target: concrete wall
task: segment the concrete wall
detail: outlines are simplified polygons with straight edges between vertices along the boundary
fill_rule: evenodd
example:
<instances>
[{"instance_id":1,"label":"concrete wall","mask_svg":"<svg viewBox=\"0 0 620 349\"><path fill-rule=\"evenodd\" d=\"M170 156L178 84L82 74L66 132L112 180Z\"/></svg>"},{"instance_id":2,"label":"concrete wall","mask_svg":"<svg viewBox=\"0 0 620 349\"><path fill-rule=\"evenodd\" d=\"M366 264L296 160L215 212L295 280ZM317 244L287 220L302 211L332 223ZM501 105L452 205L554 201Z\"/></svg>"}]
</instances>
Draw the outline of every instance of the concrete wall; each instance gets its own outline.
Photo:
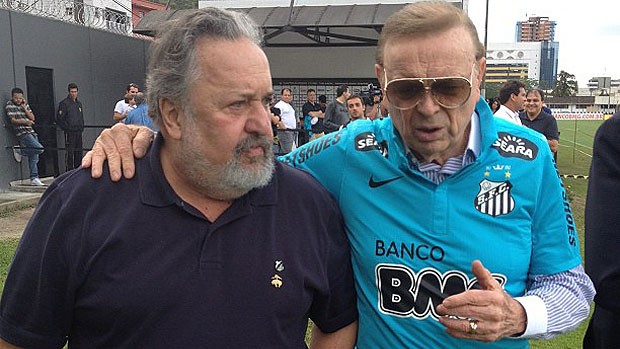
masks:
<instances>
[{"instance_id":1,"label":"concrete wall","mask_svg":"<svg viewBox=\"0 0 620 349\"><path fill-rule=\"evenodd\" d=\"M111 125L114 105L124 95L126 85L131 82L144 86L149 41L41 17L0 9L0 81L0 103L4 104L10 97L10 90L14 87L22 87L27 97L26 78L26 67L44 68L53 70L53 80L54 100L56 104L67 96L67 83L76 82L79 87L79 99L83 102L85 125ZM20 165L13 160L12 151L6 148L16 144L11 128L1 128L0 133L0 191L7 189L11 180L29 177L26 159ZM87 128L84 133L84 148L92 146L95 136L100 132L100 128ZM59 153L60 168L64 170L64 153ZM59 146L62 146L61 134L59 131Z\"/></svg>"}]
</instances>

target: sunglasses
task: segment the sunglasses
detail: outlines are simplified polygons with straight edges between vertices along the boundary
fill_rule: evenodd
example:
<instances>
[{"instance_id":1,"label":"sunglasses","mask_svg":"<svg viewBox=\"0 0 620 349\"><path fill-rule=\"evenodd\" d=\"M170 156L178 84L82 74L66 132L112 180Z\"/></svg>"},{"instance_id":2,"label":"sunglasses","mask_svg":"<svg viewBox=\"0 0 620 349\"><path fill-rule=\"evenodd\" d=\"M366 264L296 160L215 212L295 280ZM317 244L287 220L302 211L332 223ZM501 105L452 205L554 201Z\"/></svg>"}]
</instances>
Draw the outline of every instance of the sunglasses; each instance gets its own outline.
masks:
<instances>
[{"instance_id":1,"label":"sunglasses","mask_svg":"<svg viewBox=\"0 0 620 349\"><path fill-rule=\"evenodd\" d=\"M399 78L388 81L385 87L385 94L389 102L397 109L402 110L406 110L414 108L423 98L426 92L429 91L433 99L437 104L447 109L454 109L459 107L466 103L471 94L472 85L475 63L474 62L469 79L457 76L453 77L419 78ZM387 82L387 74L384 68L384 78Z\"/></svg>"}]
</instances>

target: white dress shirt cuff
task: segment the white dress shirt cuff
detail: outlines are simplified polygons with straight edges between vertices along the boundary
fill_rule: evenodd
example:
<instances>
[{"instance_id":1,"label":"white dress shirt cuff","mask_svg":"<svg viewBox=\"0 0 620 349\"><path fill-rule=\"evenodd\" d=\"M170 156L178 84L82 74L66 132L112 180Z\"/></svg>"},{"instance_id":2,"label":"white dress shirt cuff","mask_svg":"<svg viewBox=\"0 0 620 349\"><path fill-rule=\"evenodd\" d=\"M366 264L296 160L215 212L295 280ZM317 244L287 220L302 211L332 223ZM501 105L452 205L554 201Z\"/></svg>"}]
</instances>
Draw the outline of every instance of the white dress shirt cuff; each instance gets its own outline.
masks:
<instances>
[{"instance_id":1,"label":"white dress shirt cuff","mask_svg":"<svg viewBox=\"0 0 620 349\"><path fill-rule=\"evenodd\" d=\"M546 333L548 324L547 309L545 304L541 298L537 296L524 296L522 297L515 297L515 300L519 302L524 308L527 318L527 325L524 333L517 337L512 338L526 338Z\"/></svg>"}]
</instances>

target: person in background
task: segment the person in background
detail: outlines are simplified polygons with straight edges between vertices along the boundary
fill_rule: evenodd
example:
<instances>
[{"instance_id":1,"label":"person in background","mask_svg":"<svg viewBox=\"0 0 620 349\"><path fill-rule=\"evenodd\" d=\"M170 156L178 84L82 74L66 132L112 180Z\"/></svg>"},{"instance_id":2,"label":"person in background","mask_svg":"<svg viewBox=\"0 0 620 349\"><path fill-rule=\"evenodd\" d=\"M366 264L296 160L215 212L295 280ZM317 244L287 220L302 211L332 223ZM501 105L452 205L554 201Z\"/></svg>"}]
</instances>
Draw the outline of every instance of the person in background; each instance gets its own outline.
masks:
<instances>
[{"instance_id":1,"label":"person in background","mask_svg":"<svg viewBox=\"0 0 620 349\"><path fill-rule=\"evenodd\" d=\"M159 131L158 127L154 124L152 118L148 114L148 105L146 101L146 97L143 92L138 92L134 98L136 108L130 111L125 119L125 123L128 124L143 125L148 127L155 132Z\"/></svg>"},{"instance_id":2,"label":"person in background","mask_svg":"<svg viewBox=\"0 0 620 349\"><path fill-rule=\"evenodd\" d=\"M370 97L372 98L367 105L366 110L366 117L371 120L379 119L383 118L381 103L382 101L382 95L378 94L375 94Z\"/></svg>"},{"instance_id":3,"label":"person in background","mask_svg":"<svg viewBox=\"0 0 620 349\"><path fill-rule=\"evenodd\" d=\"M349 122L349 116L347 111L346 100L351 94L348 85L340 85L336 90L336 99L328 104L325 112L324 123L324 129L326 134L336 131Z\"/></svg>"},{"instance_id":4,"label":"person in background","mask_svg":"<svg viewBox=\"0 0 620 349\"><path fill-rule=\"evenodd\" d=\"M521 113L520 118L523 125L538 132L544 136L553 154L557 154L559 143L559 134L557 122L553 116L544 112L542 109L544 98L544 92L539 89L533 89L528 91L526 96L525 111Z\"/></svg>"},{"instance_id":5,"label":"person in background","mask_svg":"<svg viewBox=\"0 0 620 349\"><path fill-rule=\"evenodd\" d=\"M282 129L278 129L278 134L277 134L280 144L280 152L284 154L290 152L296 146L295 139L295 130L297 127L297 119L295 116L295 110L291 104L293 97L292 92L290 88L285 88L281 90L281 99L273 106L281 110L280 117L286 128Z\"/></svg>"},{"instance_id":6,"label":"person in background","mask_svg":"<svg viewBox=\"0 0 620 349\"><path fill-rule=\"evenodd\" d=\"M38 169L39 156L44 150L33 127L35 123L35 116L23 95L23 90L17 87L12 89L11 94L12 98L6 103L5 108L6 115L20 144L20 150L15 150L19 155L28 157L30 184L36 186L43 186L44 184L40 179Z\"/></svg>"},{"instance_id":7,"label":"person in background","mask_svg":"<svg viewBox=\"0 0 620 349\"><path fill-rule=\"evenodd\" d=\"M586 271L593 281L597 291L595 298L595 308L583 341L583 349L611 349L620 348L620 298L619 294L620 286L620 260L617 255L620 250L620 217L617 204L620 191L620 109L617 109L614 115L600 126L595 135L592 160L589 175L585 214L585 263Z\"/></svg>"},{"instance_id":8,"label":"person in background","mask_svg":"<svg viewBox=\"0 0 620 349\"><path fill-rule=\"evenodd\" d=\"M65 135L66 161L66 170L68 171L80 167L83 154L83 140L82 135L84 127L84 120L82 103L78 99L79 90L77 84L71 82L68 86L68 96L59 103L56 120L59 127L63 130Z\"/></svg>"},{"instance_id":9,"label":"person in background","mask_svg":"<svg viewBox=\"0 0 620 349\"><path fill-rule=\"evenodd\" d=\"M327 191L308 174L275 162L271 147L271 131L268 105L273 91L269 63L260 46L261 32L247 15L221 9L192 10L161 27L151 47L147 88L150 114L161 131L147 158L140 161L137 178L119 185L107 180L93 180L87 171L71 171L56 179L46 192L25 231L8 273L0 304L0 348L62 348L68 340L70 348L306 348L305 337L309 319L313 320L312 348L352 348L355 340L357 314L349 250L339 209Z\"/></svg>"},{"instance_id":10,"label":"person in background","mask_svg":"<svg viewBox=\"0 0 620 349\"><path fill-rule=\"evenodd\" d=\"M499 101L501 105L498 110L494 112L494 116L508 121L518 125L522 125L519 113L524 107L526 100L525 84L516 80L509 80L501 87L499 94Z\"/></svg>"},{"instance_id":11,"label":"person in background","mask_svg":"<svg viewBox=\"0 0 620 349\"><path fill-rule=\"evenodd\" d=\"M317 118L315 123L312 126L312 130L313 136L312 134L311 140L319 138L325 135L324 124L324 117L327 106L327 99L325 95L318 95L318 101L319 109L323 114L323 118Z\"/></svg>"},{"instance_id":12,"label":"person in background","mask_svg":"<svg viewBox=\"0 0 620 349\"><path fill-rule=\"evenodd\" d=\"M595 290L582 266L577 232L568 199L556 169L547 143L536 133L524 127L497 120L481 95L480 89L486 66L485 52L474 25L463 11L449 3L438 1L419 1L404 7L386 20L377 45L375 73L383 89L390 117L370 122L354 122L339 131L303 146L280 158L284 163L307 171L329 190L341 208L351 248L360 316L357 344L358 348L525 349L532 338L549 338L573 329L587 318ZM92 176L100 177L104 150L109 152L112 179L135 174L132 150L141 157L153 136L147 131L116 127L101 134L96 148L82 164L86 166L93 164ZM126 142L135 136L134 145Z\"/></svg>"},{"instance_id":13,"label":"person in background","mask_svg":"<svg viewBox=\"0 0 620 349\"><path fill-rule=\"evenodd\" d=\"M273 142L272 149L275 154L281 154L281 149L280 142L277 133L278 129L285 129L286 127L281 119L281 113L280 109L273 106L276 103L273 103L273 96L270 105L270 113L272 129L273 136L272 138Z\"/></svg>"},{"instance_id":14,"label":"person in background","mask_svg":"<svg viewBox=\"0 0 620 349\"><path fill-rule=\"evenodd\" d=\"M489 100L489 105L492 112L493 113L495 113L500 108L501 104L498 98L493 98Z\"/></svg>"},{"instance_id":15,"label":"person in background","mask_svg":"<svg viewBox=\"0 0 620 349\"><path fill-rule=\"evenodd\" d=\"M114 109L114 113L113 117L114 121L119 122L125 119L127 115L135 106L135 104L132 104L133 97L139 92L139 86L134 83L130 83L126 88L126 92L123 99L119 100L116 104Z\"/></svg>"},{"instance_id":16,"label":"person in background","mask_svg":"<svg viewBox=\"0 0 620 349\"><path fill-rule=\"evenodd\" d=\"M321 127L322 129L324 114L316 98L316 91L313 89L308 89L307 94L307 99L306 103L302 106L302 111L304 130L310 135L310 139L314 139L319 137L323 135L323 132L319 132L321 133L314 138L314 133L313 129L319 130ZM299 145L302 145L301 141Z\"/></svg>"},{"instance_id":17,"label":"person in background","mask_svg":"<svg viewBox=\"0 0 620 349\"><path fill-rule=\"evenodd\" d=\"M348 97L346 101L347 109L350 119L349 123L359 120L366 120L365 111L365 105L363 99L360 95L355 94Z\"/></svg>"}]
</instances>

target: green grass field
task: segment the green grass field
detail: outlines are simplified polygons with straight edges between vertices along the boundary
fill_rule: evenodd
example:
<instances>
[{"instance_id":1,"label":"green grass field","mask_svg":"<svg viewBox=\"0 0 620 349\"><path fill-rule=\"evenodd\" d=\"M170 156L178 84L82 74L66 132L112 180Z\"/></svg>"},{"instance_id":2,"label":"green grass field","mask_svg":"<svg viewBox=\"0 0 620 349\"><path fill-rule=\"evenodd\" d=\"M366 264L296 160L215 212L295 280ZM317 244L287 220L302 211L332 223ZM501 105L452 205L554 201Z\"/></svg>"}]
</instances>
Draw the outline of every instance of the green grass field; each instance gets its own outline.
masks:
<instances>
[{"instance_id":1,"label":"green grass field","mask_svg":"<svg viewBox=\"0 0 620 349\"><path fill-rule=\"evenodd\" d=\"M559 121L558 125L561 133L560 148L558 152L558 167L562 175L587 175L591 161L593 137L602 121ZM587 186L587 179L564 178L564 183L570 196L573 210L578 230L583 254L584 209ZM585 321L579 328L572 332L550 340L531 341L532 348L537 349L551 348L556 349L575 349L580 348L587 324ZM7 271L18 241L14 239L0 241L0 288L4 287Z\"/></svg>"}]
</instances>

